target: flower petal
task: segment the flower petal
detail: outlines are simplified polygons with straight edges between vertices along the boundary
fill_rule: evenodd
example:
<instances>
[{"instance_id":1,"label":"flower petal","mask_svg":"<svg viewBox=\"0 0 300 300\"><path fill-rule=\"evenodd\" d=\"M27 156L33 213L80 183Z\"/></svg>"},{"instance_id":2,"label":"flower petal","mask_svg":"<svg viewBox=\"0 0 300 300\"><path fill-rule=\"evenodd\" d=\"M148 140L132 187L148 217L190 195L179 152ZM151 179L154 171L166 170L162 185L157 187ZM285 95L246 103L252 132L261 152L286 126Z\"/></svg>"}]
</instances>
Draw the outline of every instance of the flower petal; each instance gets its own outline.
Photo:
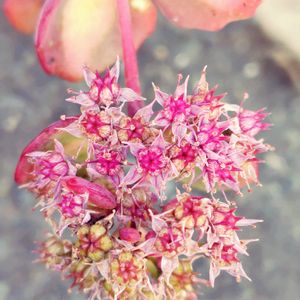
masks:
<instances>
[{"instance_id":1,"label":"flower petal","mask_svg":"<svg viewBox=\"0 0 300 300\"><path fill-rule=\"evenodd\" d=\"M92 68L101 71L116 60L117 55L121 55L121 42L115 1L107 0L47 0L43 8L37 30L36 41L36 50L42 66L47 73L58 76L71 81L77 81L82 79L82 66L87 65ZM138 48L145 39L151 34L154 29L156 20L156 11L154 6L150 0L131 1L132 13L132 20L136 47Z\"/></svg>"},{"instance_id":2,"label":"flower petal","mask_svg":"<svg viewBox=\"0 0 300 300\"><path fill-rule=\"evenodd\" d=\"M50 149L50 147L54 148L54 139L59 137L58 136L62 133L58 133L58 128L66 127L76 119L76 117L67 117L69 118L52 123L49 127L45 128L42 132L27 145L21 154L15 172L15 180L17 184L23 184L27 183L30 179L32 170L32 165L28 162L27 158L27 154L32 152L39 151L46 151Z\"/></svg>"},{"instance_id":3,"label":"flower petal","mask_svg":"<svg viewBox=\"0 0 300 300\"><path fill-rule=\"evenodd\" d=\"M25 34L30 34L34 32L39 13L43 4L44 0L5 0L3 6L4 12L7 18L13 27L19 31Z\"/></svg>"},{"instance_id":4,"label":"flower petal","mask_svg":"<svg viewBox=\"0 0 300 300\"><path fill-rule=\"evenodd\" d=\"M261 2L261 0L250 0L246 1L242 0L192 0L188 1L176 0L171 1L167 0L153 0L159 7L164 15L174 23L180 27L201 29L205 30L214 31L222 29L224 26L233 21L246 19L253 16L257 7Z\"/></svg>"}]
</instances>

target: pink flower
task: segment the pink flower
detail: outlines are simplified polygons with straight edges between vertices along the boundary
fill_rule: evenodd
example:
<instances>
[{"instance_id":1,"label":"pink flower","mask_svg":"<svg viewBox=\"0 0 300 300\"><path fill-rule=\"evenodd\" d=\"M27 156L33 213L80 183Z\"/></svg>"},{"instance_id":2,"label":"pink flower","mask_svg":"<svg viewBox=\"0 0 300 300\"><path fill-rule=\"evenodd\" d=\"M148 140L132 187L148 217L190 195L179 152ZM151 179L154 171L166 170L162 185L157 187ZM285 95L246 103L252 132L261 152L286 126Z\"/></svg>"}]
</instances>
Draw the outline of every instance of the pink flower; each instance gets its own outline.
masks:
<instances>
[{"instance_id":1,"label":"pink flower","mask_svg":"<svg viewBox=\"0 0 300 300\"><path fill-rule=\"evenodd\" d=\"M239 125L242 133L250 136L254 136L263 130L267 130L271 125L271 124L261 122L270 114L268 113L264 113L265 109L261 109L257 111L253 111L241 109L238 113L238 115Z\"/></svg>"},{"instance_id":2,"label":"pink flower","mask_svg":"<svg viewBox=\"0 0 300 300\"><path fill-rule=\"evenodd\" d=\"M204 232L206 232L209 225L209 218L212 213L212 208L210 199L194 196L184 193L178 197L178 203L176 200L173 212L174 216L185 228L190 229L196 229L200 231L202 236Z\"/></svg>"},{"instance_id":3,"label":"pink flower","mask_svg":"<svg viewBox=\"0 0 300 300\"><path fill-rule=\"evenodd\" d=\"M32 177L31 182L28 183L28 188L39 193L40 193L44 190L45 193L50 192L51 195L51 189L55 190L55 188L64 177L68 175L75 175L77 169L72 164L70 160L66 156L65 158L64 149L61 143L54 139L55 147L54 151L46 151L48 152L37 151L29 153L27 155L29 161L34 167L31 173Z\"/></svg>"},{"instance_id":4,"label":"pink flower","mask_svg":"<svg viewBox=\"0 0 300 300\"><path fill-rule=\"evenodd\" d=\"M147 182L153 186L156 193L163 193L165 184L174 174L175 171L170 160L166 155L166 150L167 145L161 132L152 143L151 145L145 146L140 143L129 143L131 153L136 157L137 164L132 167L131 168L123 179L122 182L123 185L130 185L135 184L135 186Z\"/></svg>"},{"instance_id":5,"label":"pink flower","mask_svg":"<svg viewBox=\"0 0 300 300\"><path fill-rule=\"evenodd\" d=\"M157 97L156 95L156 101L157 101L163 106L163 110L159 113L155 121L155 123L159 126L164 127L168 127L168 126L177 122L184 122L187 117L189 116L190 112L190 105L186 100L184 95L181 95L177 98L172 96L168 96L165 100L162 96L158 96L161 92L156 91Z\"/></svg>"},{"instance_id":6,"label":"pink flower","mask_svg":"<svg viewBox=\"0 0 300 300\"><path fill-rule=\"evenodd\" d=\"M88 165L92 170L101 175L106 176L115 176L121 173L122 173L122 162L124 159L122 153L119 152L115 150L111 150L100 147L95 146L94 151L94 159L88 161Z\"/></svg>"},{"instance_id":7,"label":"pink flower","mask_svg":"<svg viewBox=\"0 0 300 300\"><path fill-rule=\"evenodd\" d=\"M67 101L81 105L82 110L92 109L96 107L109 107L113 105L119 105L120 103L133 101L140 100L144 99L133 91L127 88L121 88L118 83L120 68L119 61L118 59L114 66L110 69L107 68L105 73L102 78L99 72L93 72L87 67L84 68L83 72L86 83L89 89L87 92L80 91L78 92L70 89L68 90L70 94L74 94L76 95L67 99Z\"/></svg>"},{"instance_id":8,"label":"pink flower","mask_svg":"<svg viewBox=\"0 0 300 300\"><path fill-rule=\"evenodd\" d=\"M37 151L47 150L47 146L49 146L50 142L53 143L54 139L59 137L61 133L58 133L58 129L68 126L71 123L77 118L75 117L69 117L62 120L55 122L46 128L35 138L27 145L20 156L15 172L15 180L19 185L28 183L32 178L32 173L34 166L28 159L27 154Z\"/></svg>"},{"instance_id":9,"label":"pink flower","mask_svg":"<svg viewBox=\"0 0 300 300\"><path fill-rule=\"evenodd\" d=\"M83 116L84 117L80 120L80 124L87 135L90 135L95 137L95 139L99 139L103 140L107 139L111 132L110 119L108 115L103 111L102 112L86 111Z\"/></svg>"},{"instance_id":10,"label":"pink flower","mask_svg":"<svg viewBox=\"0 0 300 300\"><path fill-rule=\"evenodd\" d=\"M84 196L83 195L79 195L71 192L66 192L68 193L61 193L59 201L57 204L62 215L66 218L71 218L80 216L85 211L84 208L86 200Z\"/></svg>"}]
</instances>

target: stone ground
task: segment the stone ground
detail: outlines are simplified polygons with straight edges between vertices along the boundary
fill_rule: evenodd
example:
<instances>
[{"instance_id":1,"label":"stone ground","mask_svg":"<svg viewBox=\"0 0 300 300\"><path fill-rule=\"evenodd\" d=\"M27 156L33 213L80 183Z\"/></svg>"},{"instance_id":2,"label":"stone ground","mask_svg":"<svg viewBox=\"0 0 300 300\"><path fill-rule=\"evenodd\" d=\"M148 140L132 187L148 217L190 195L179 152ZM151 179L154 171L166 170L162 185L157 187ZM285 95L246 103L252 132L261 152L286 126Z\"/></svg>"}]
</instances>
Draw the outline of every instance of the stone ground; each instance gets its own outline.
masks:
<instances>
[{"instance_id":1,"label":"stone ground","mask_svg":"<svg viewBox=\"0 0 300 300\"><path fill-rule=\"evenodd\" d=\"M203 66L208 64L208 78L212 85L220 83L220 90L229 92L228 101L240 102L244 91L250 92L251 97L247 104L252 108L266 107L273 113L268 120L275 124L271 131L264 133L265 139L276 147L276 151L265 156L267 164L262 166L261 177L264 188L255 188L252 193L239 200L241 208L240 213L252 218L265 219L255 232L249 232L248 236L261 238L259 242L250 246L250 257L242 259L253 282L244 281L237 285L230 276L225 274L218 279L214 289L206 292L201 299L210 300L298 300L300 296L300 265L299 260L300 238L300 224L299 220L300 206L299 196L300 190L300 141L299 137L300 123L299 65L297 60L285 46L273 42L272 34L266 35L255 22L243 22L231 25L221 32L215 33L178 30L161 19L156 33L148 40L139 53L141 73L145 94L151 99L151 81L156 82L162 89L172 92L175 86L177 72L190 73L192 81L196 81ZM46 231L45 224L38 212L32 213L31 209L34 203L32 196L16 187L12 179L14 168L21 150L41 129L64 113L72 113L73 108L62 100L67 96L65 90L70 84L46 76L39 67L34 54L32 40L12 31L1 13L0 18L0 142L1 161L0 176L0 236L0 300L51 300L84 299L78 294L67 295L68 282L61 282L59 275L45 270L43 266L32 263L36 256L33 252L35 240L41 239Z\"/></svg>"}]
</instances>

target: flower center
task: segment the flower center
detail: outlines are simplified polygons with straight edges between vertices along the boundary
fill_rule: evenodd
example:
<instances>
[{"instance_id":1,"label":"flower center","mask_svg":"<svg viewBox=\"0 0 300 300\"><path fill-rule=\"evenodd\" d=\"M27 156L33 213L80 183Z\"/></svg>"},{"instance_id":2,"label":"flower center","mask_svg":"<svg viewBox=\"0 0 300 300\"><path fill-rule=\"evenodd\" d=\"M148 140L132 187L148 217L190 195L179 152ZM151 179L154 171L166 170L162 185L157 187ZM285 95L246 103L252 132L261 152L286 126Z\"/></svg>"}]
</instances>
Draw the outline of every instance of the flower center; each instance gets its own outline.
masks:
<instances>
[{"instance_id":1,"label":"flower center","mask_svg":"<svg viewBox=\"0 0 300 300\"><path fill-rule=\"evenodd\" d=\"M138 156L137 156L140 167L147 173L154 174L152 173L157 173L166 167L166 160L163 154L161 149L157 147L152 147L147 149L143 149L138 152Z\"/></svg>"}]
</instances>

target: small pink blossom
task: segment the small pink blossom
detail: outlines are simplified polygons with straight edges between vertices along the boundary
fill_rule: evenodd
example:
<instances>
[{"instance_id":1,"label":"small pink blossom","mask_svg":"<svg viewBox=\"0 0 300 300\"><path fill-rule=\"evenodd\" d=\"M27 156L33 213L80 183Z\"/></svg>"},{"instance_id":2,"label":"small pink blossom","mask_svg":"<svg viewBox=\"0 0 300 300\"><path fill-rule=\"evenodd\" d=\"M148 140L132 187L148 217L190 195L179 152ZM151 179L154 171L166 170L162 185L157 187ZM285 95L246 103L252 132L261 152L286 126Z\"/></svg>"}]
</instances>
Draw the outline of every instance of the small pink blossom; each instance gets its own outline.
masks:
<instances>
[{"instance_id":1,"label":"small pink blossom","mask_svg":"<svg viewBox=\"0 0 300 300\"><path fill-rule=\"evenodd\" d=\"M58 203L57 204L62 215L66 218L71 218L78 217L85 212L84 207L86 201L86 197L70 192L68 193L62 193L59 198L60 198Z\"/></svg>"},{"instance_id":2,"label":"small pink blossom","mask_svg":"<svg viewBox=\"0 0 300 300\"><path fill-rule=\"evenodd\" d=\"M97 177L106 177L111 179L114 184L118 185L124 173L123 168L122 168L125 161L125 155L124 151L110 150L109 148L95 144L92 144L90 152L90 156L86 163L87 165L87 171L91 177L99 178Z\"/></svg>"},{"instance_id":3,"label":"small pink blossom","mask_svg":"<svg viewBox=\"0 0 300 300\"><path fill-rule=\"evenodd\" d=\"M33 179L28 185L29 189L40 191L44 189L49 191L52 187L54 189L55 187L62 178L68 175L73 175L76 173L76 169L64 154L64 149L61 143L55 140L55 147L54 151L49 151L45 152L39 151L32 152L27 154L28 159L34 166L32 173Z\"/></svg>"},{"instance_id":4,"label":"small pink blossom","mask_svg":"<svg viewBox=\"0 0 300 300\"><path fill-rule=\"evenodd\" d=\"M270 114L268 113L264 113L265 109L261 109L257 111L253 111L242 109L238 112L238 115L239 125L243 134L246 134L250 136L254 136L261 131L266 130L272 125L270 124L261 122Z\"/></svg>"},{"instance_id":5,"label":"small pink blossom","mask_svg":"<svg viewBox=\"0 0 300 300\"><path fill-rule=\"evenodd\" d=\"M129 102L139 100L145 100L133 91L127 88L121 88L118 83L120 64L118 59L115 64L111 69L107 69L103 77L101 76L99 72L93 72L87 67L84 68L83 72L86 83L89 89L86 93L82 91L78 92L71 90L68 92L76 95L67 99L67 101L81 105L81 109L84 110L93 108L98 107L105 107L107 108L111 106L118 105L125 102Z\"/></svg>"}]
</instances>

